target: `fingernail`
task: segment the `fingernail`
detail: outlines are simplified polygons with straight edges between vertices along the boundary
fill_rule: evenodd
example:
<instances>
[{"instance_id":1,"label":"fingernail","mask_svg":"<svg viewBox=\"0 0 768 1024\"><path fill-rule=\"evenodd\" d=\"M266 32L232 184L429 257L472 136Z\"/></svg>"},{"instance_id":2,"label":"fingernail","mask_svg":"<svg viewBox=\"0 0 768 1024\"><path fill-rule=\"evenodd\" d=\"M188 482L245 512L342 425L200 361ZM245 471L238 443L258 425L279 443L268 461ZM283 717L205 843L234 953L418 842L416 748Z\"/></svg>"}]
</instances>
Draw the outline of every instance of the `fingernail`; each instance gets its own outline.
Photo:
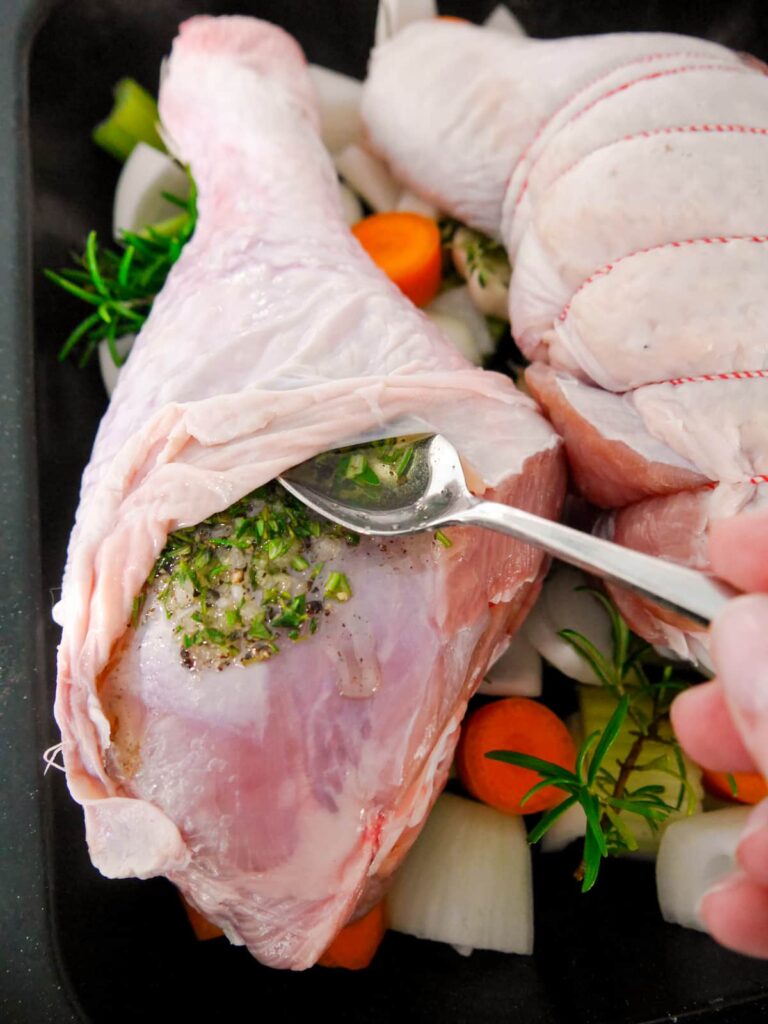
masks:
<instances>
[{"instance_id":1,"label":"fingernail","mask_svg":"<svg viewBox=\"0 0 768 1024\"><path fill-rule=\"evenodd\" d=\"M705 904L710 896L717 896L727 893L739 887L745 877L744 873L737 869L730 872L706 890L699 900L696 909L696 916L706 930L709 931L706 919L705 908Z\"/></svg>"},{"instance_id":2,"label":"fingernail","mask_svg":"<svg viewBox=\"0 0 768 1024\"><path fill-rule=\"evenodd\" d=\"M727 699L734 709L746 715L756 715L768 712L768 596L749 595L736 599L728 605L715 621L712 628L712 649L718 676L724 685Z\"/></svg>"}]
</instances>

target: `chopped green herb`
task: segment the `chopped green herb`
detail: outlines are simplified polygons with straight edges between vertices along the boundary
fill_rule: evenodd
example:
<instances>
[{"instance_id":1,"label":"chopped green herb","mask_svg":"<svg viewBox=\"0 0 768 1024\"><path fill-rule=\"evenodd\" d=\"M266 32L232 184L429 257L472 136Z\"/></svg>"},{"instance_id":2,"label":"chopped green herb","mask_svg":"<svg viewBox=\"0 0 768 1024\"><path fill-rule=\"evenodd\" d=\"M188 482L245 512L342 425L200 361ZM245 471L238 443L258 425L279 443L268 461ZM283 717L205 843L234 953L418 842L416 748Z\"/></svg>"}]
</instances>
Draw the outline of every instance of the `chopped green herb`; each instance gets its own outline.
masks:
<instances>
[{"instance_id":1,"label":"chopped green herb","mask_svg":"<svg viewBox=\"0 0 768 1024\"><path fill-rule=\"evenodd\" d=\"M255 618L248 629L247 636L252 639L270 640L273 635L264 622L263 619Z\"/></svg>"},{"instance_id":2,"label":"chopped green herb","mask_svg":"<svg viewBox=\"0 0 768 1024\"><path fill-rule=\"evenodd\" d=\"M346 602L352 595L350 584L345 574L338 572L331 572L326 582L324 589L324 595L335 599L340 602Z\"/></svg>"},{"instance_id":3,"label":"chopped green herb","mask_svg":"<svg viewBox=\"0 0 768 1024\"><path fill-rule=\"evenodd\" d=\"M413 446L409 446L401 455L395 467L395 473L398 480L401 480L407 473L410 468L414 458L415 452Z\"/></svg>"},{"instance_id":4,"label":"chopped green herb","mask_svg":"<svg viewBox=\"0 0 768 1024\"><path fill-rule=\"evenodd\" d=\"M145 599L145 593L143 592L134 598L132 606L131 623L135 629L138 624Z\"/></svg>"},{"instance_id":5,"label":"chopped green herb","mask_svg":"<svg viewBox=\"0 0 768 1024\"><path fill-rule=\"evenodd\" d=\"M357 504L368 499L377 501L386 500L387 494L395 495L399 486L407 484L415 461L416 451L411 437L396 437L378 440L344 449L327 452L311 460L312 470L316 479L325 486L332 480L333 495L342 500L348 498Z\"/></svg>"},{"instance_id":6,"label":"chopped green herb","mask_svg":"<svg viewBox=\"0 0 768 1024\"><path fill-rule=\"evenodd\" d=\"M170 536L134 606L133 625L138 626L144 609L150 610L155 600L163 609L182 645L182 663L187 667L220 666L236 659L243 664L266 660L280 653L277 641L282 635L295 642L316 633L319 613L327 609L323 601L345 602L353 596L347 574L331 568L320 594L317 581L327 563L314 557L316 541L321 537L324 555L335 544L339 553L360 538L315 515L273 482L196 526L175 531Z\"/></svg>"},{"instance_id":7,"label":"chopped green herb","mask_svg":"<svg viewBox=\"0 0 768 1024\"><path fill-rule=\"evenodd\" d=\"M443 547L448 548L452 547L453 541L441 530L437 530L435 533L435 540L443 546Z\"/></svg>"}]
</instances>

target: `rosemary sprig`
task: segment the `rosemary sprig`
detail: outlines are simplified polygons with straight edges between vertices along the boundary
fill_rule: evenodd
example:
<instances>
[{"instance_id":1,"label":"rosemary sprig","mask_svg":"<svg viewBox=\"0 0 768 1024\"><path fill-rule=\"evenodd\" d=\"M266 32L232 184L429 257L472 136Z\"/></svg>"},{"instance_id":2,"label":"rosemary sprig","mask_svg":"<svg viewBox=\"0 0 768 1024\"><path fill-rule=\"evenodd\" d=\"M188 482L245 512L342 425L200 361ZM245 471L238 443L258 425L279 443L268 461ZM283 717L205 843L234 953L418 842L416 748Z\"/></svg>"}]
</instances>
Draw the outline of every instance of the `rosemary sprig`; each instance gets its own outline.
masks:
<instances>
[{"instance_id":1,"label":"rosemary sprig","mask_svg":"<svg viewBox=\"0 0 768 1024\"><path fill-rule=\"evenodd\" d=\"M661 663L646 643L632 633L612 602L601 592L581 587L602 603L610 616L612 632L612 653L607 657L581 633L566 629L559 634L587 661L616 705L603 728L590 732L578 751L574 771L528 755L510 751L490 751L487 757L535 771L542 779L528 791L522 803L545 786L554 786L566 793L566 799L544 815L528 836L531 843L536 843L571 806L581 805L587 822L582 858L576 873L585 893L595 885L603 858L638 849L638 840L631 827L632 816L643 821L654 834L671 815L684 809L691 814L696 798L687 776L686 763L669 725L669 710L675 694L690 685L670 664ZM643 783L643 772L655 772L670 776L678 793L673 803L668 796L668 785ZM624 757L615 757L615 747L622 733L631 741Z\"/></svg>"},{"instance_id":2,"label":"rosemary sprig","mask_svg":"<svg viewBox=\"0 0 768 1024\"><path fill-rule=\"evenodd\" d=\"M117 250L101 246L94 231L89 233L83 255L72 255L75 266L57 271L44 270L48 279L87 305L91 311L71 332L60 349L58 358L61 362L77 351L79 367L86 366L101 340L106 340L115 366L121 366L125 360L117 351L116 340L126 333L135 334L144 324L154 301L182 250L194 232L196 221L196 194L192 178L187 200L163 192L164 198L181 208L182 213L171 220L144 229L141 233L123 232Z\"/></svg>"}]
</instances>

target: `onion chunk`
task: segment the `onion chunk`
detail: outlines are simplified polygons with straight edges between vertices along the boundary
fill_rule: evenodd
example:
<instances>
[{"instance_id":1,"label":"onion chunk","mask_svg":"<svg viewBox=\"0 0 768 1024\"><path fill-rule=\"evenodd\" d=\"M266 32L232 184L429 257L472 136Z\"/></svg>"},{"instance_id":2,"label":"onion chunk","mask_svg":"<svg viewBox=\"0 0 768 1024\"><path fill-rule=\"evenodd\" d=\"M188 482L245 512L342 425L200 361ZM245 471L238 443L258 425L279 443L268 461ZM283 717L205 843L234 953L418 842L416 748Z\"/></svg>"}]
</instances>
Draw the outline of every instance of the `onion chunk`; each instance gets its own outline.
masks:
<instances>
[{"instance_id":1,"label":"onion chunk","mask_svg":"<svg viewBox=\"0 0 768 1024\"><path fill-rule=\"evenodd\" d=\"M485 949L508 953L531 954L533 947L533 900L531 876L531 855L522 818L503 814L487 806L450 794L444 794L439 797L423 830L398 873L388 899L389 921L394 930L460 947L463 954L470 949Z\"/></svg>"},{"instance_id":2,"label":"onion chunk","mask_svg":"<svg viewBox=\"0 0 768 1024\"><path fill-rule=\"evenodd\" d=\"M699 904L706 891L735 867L735 851L751 809L747 807L734 807L701 814L671 823L666 829L661 839L656 868L657 893L662 914L666 921L701 931L705 930L699 916Z\"/></svg>"}]
</instances>

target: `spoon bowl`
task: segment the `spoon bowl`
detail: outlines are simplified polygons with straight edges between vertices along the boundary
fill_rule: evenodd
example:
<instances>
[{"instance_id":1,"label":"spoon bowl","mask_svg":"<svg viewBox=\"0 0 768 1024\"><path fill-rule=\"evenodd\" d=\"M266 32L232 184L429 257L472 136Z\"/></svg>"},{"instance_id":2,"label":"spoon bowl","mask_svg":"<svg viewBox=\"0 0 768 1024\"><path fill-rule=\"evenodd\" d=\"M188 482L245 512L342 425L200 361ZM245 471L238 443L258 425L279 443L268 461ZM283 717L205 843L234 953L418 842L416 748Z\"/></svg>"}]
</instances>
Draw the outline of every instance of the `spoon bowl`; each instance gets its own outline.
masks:
<instances>
[{"instance_id":1,"label":"spoon bowl","mask_svg":"<svg viewBox=\"0 0 768 1024\"><path fill-rule=\"evenodd\" d=\"M454 525L477 525L508 534L607 581L613 582L683 616L704 628L738 591L702 572L659 559L513 507L476 498L467 487L458 452L443 435L427 435L411 438L394 438L321 454L278 477L286 490L323 517L362 535L402 535Z\"/></svg>"}]
</instances>

